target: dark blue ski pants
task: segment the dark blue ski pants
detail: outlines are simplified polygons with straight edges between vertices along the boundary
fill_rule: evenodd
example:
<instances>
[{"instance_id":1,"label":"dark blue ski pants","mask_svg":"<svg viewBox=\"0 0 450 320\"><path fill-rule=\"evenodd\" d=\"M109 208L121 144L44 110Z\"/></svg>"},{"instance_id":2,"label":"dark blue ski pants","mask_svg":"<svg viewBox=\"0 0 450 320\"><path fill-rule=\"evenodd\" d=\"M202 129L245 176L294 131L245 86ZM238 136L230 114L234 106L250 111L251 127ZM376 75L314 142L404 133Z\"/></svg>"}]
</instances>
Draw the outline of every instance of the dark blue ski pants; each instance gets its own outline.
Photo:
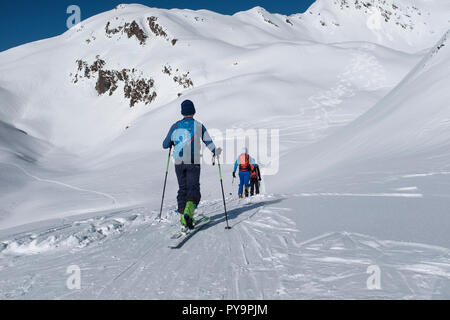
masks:
<instances>
[{"instance_id":1,"label":"dark blue ski pants","mask_svg":"<svg viewBox=\"0 0 450 320\"><path fill-rule=\"evenodd\" d=\"M196 206L200 201L201 197L200 188L200 164L175 164L175 170L177 177L179 187L177 199L178 207L178 212L183 214L187 201L192 201Z\"/></svg>"}]
</instances>

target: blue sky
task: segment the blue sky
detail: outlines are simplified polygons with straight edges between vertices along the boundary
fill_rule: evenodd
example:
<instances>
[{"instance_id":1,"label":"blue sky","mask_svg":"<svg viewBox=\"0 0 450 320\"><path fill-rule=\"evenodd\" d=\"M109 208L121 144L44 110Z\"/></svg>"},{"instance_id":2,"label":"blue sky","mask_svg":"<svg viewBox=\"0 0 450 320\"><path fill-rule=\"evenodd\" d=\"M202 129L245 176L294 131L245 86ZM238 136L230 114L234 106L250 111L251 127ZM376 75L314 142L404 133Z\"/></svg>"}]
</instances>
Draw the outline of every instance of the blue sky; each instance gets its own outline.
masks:
<instances>
[{"instance_id":1,"label":"blue sky","mask_svg":"<svg viewBox=\"0 0 450 320\"><path fill-rule=\"evenodd\" d=\"M237 1L231 0L214 1L210 0L136 0L132 1L120 0L32 0L27 1L21 0L6 1L2 0L0 7L0 52L19 45L33 41L56 36L66 31L66 21L69 16L66 12L68 5L78 5L81 10L81 20L86 19L96 14L112 9L117 5L123 3L140 3L151 7L170 8L206 9L225 14L232 14L239 11L247 10L259 5L265 8L270 12L284 14L303 13L315 0L280 1L274 0L262 0L258 1L246 0Z\"/></svg>"}]
</instances>

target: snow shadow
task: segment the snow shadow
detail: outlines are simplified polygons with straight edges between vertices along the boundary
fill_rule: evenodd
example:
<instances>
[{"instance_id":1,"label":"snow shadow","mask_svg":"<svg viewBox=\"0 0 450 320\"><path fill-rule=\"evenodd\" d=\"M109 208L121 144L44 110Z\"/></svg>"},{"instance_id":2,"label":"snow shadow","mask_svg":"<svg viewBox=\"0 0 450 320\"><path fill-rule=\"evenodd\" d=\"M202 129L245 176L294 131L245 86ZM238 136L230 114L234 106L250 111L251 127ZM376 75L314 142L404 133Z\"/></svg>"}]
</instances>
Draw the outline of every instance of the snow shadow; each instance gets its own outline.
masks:
<instances>
[{"instance_id":1,"label":"snow shadow","mask_svg":"<svg viewBox=\"0 0 450 320\"><path fill-rule=\"evenodd\" d=\"M231 228L235 226L244 220L250 218L259 211L255 209L261 208L265 206L279 203L285 199L277 199L275 200L265 201L254 203L247 204L242 207L235 208L227 211L229 224ZM226 222L225 212L221 212L221 213L210 216L210 222L202 229L207 229L213 227L218 224ZM231 222L237 218L244 213L248 212L254 210L256 210L252 214L238 221L233 224Z\"/></svg>"}]
</instances>

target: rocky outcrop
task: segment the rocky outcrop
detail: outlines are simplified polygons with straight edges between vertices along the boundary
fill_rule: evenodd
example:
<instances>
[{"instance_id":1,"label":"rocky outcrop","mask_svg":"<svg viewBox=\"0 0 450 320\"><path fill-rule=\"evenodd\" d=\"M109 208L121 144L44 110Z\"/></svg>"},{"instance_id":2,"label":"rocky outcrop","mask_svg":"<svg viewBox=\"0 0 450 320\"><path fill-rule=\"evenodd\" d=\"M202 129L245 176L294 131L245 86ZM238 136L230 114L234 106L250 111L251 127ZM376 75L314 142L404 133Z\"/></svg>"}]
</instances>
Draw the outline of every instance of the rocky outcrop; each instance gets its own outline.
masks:
<instances>
[{"instance_id":1,"label":"rocky outcrop","mask_svg":"<svg viewBox=\"0 0 450 320\"><path fill-rule=\"evenodd\" d=\"M147 19L149 26L150 30L152 31L154 35L167 39L168 37L167 33L164 30L156 21L158 20L158 18L154 16L150 16L152 17L148 17Z\"/></svg>"},{"instance_id":2,"label":"rocky outcrop","mask_svg":"<svg viewBox=\"0 0 450 320\"><path fill-rule=\"evenodd\" d=\"M194 86L193 82L189 77L188 79L189 73L189 72L186 73L179 76L175 76L173 77L173 81L177 83L181 86L186 89Z\"/></svg>"},{"instance_id":3,"label":"rocky outcrop","mask_svg":"<svg viewBox=\"0 0 450 320\"><path fill-rule=\"evenodd\" d=\"M173 74L173 81L181 86L186 89L194 86L194 84L192 80L189 76L190 72L184 73L180 72L177 68L174 73L171 66L167 64L163 67L162 72L167 75L171 77Z\"/></svg>"},{"instance_id":4,"label":"rocky outcrop","mask_svg":"<svg viewBox=\"0 0 450 320\"><path fill-rule=\"evenodd\" d=\"M162 26L157 23L158 18L154 16L152 16L147 18L148 23L151 31L155 36L164 38L167 42L168 41L174 46L178 40L179 39L170 39L170 38L167 33Z\"/></svg>"},{"instance_id":5,"label":"rocky outcrop","mask_svg":"<svg viewBox=\"0 0 450 320\"><path fill-rule=\"evenodd\" d=\"M128 38L134 37L139 41L141 45L145 44L146 40L148 37L145 33L139 26L136 21L133 20L131 23L125 23L124 25L114 28L110 29L110 22L107 23L105 27L105 31L107 36L112 37L112 35L118 34L120 33L125 34L129 37Z\"/></svg>"},{"instance_id":6,"label":"rocky outcrop","mask_svg":"<svg viewBox=\"0 0 450 320\"><path fill-rule=\"evenodd\" d=\"M96 79L95 89L99 95L107 94L110 96L114 94L121 84L123 87L123 96L130 101L130 107L131 107L140 102L147 104L151 103L157 96L157 93L153 90L155 82L152 78L146 78L142 76L142 72L138 72L138 70L134 69L111 70L105 69L106 62L97 56L95 61L90 66L86 61L80 60L76 61L78 67L77 72L73 77L72 82L77 83L81 78L92 79Z\"/></svg>"},{"instance_id":7,"label":"rocky outcrop","mask_svg":"<svg viewBox=\"0 0 450 320\"><path fill-rule=\"evenodd\" d=\"M396 25L404 29L414 30L414 25L413 16L421 16L422 12L416 7L414 5L410 6L402 6L392 3L392 1L380 0L335 0L332 2L342 10L350 9L363 10L367 14L378 12L381 16L384 22L392 22Z\"/></svg>"},{"instance_id":8,"label":"rocky outcrop","mask_svg":"<svg viewBox=\"0 0 450 320\"><path fill-rule=\"evenodd\" d=\"M150 35L142 28L139 25L134 19L131 23L127 22L114 28L111 27L111 23L112 22L108 21L105 27L105 32L107 37L111 38L115 35L125 35L129 38L135 37L139 42L140 45L145 45ZM174 46L177 43L178 39L174 38L172 39L161 25L157 23L158 17L152 16L147 18L148 26L151 32L154 36L163 38ZM87 42L90 43L91 41Z\"/></svg>"}]
</instances>

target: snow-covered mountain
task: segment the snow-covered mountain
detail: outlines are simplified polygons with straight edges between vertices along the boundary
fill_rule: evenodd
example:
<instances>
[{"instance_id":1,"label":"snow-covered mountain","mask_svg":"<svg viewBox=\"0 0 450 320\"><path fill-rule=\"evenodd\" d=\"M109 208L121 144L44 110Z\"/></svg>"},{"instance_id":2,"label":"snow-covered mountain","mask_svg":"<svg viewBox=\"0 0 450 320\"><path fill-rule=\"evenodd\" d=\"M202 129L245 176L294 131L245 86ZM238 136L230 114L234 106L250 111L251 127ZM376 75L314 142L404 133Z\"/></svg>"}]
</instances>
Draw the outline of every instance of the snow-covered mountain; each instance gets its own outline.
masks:
<instances>
[{"instance_id":1,"label":"snow-covered mountain","mask_svg":"<svg viewBox=\"0 0 450 320\"><path fill-rule=\"evenodd\" d=\"M259 73L269 73L286 79L286 72L297 83L298 77L311 77L304 63L308 48L319 47L319 43L327 43L364 41L409 52L416 52L431 47L450 26L448 19L449 4L443 0L430 6L428 1L416 3L417 7L408 5L410 1L399 1L393 5L390 1L354 2L318 1L305 13L287 17L270 13L259 7L230 16L224 16L209 11L163 10L137 5L120 5L115 9L86 20L59 37L29 44L3 52L0 56L2 62L1 93L7 109L2 114L30 134L48 140L57 145L80 148L90 146L117 135L131 122L147 111L174 101L183 92L230 79L255 76ZM389 12L387 7L392 7L392 18L381 21L381 31L368 24L370 11ZM407 29L398 24L405 19L409 20ZM69 115L71 124L60 121ZM336 56L339 52L326 52L325 55ZM327 21L334 18L339 27ZM326 20L326 26L320 24L321 18ZM408 18L411 10L417 12ZM314 66L317 73L322 71ZM325 51L332 50L327 45ZM294 101L302 99L294 96ZM266 96L260 101L268 101ZM83 134L79 129L83 125ZM376 79L383 75L375 75Z\"/></svg>"},{"instance_id":2,"label":"snow-covered mountain","mask_svg":"<svg viewBox=\"0 0 450 320\"><path fill-rule=\"evenodd\" d=\"M448 96L450 7L449 1L319 0L304 13L287 16L270 13L260 7L228 16L205 10L166 10L126 4L86 20L57 37L23 45L0 53L0 270L7 270L8 278L0 277L0 297L171 298L265 298L372 297L412 298L449 297L450 239L447 234L449 120ZM166 155L160 145L170 125L180 117L180 103L187 98L195 102L198 117L212 133L216 144L224 146L224 181L234 236L232 240L223 231L223 213L217 167L210 166L207 152L201 180L203 200L199 210L213 217L213 223L179 253L169 252L164 242L178 221L173 211L177 183L172 169L169 176L163 224L154 222L159 208ZM275 175L261 154L254 155L263 166L263 195L250 200L236 200L231 175L234 151L227 147L227 129L279 129L279 169ZM55 276L53 267L61 269L78 262L92 281L102 286L89 286L78 292L67 292L63 273ZM383 282L383 291L366 290L367 265L378 265L391 282ZM191 279L181 279L176 270L182 264L195 271ZM76 261L64 257L69 249ZM57 284L47 291L49 279ZM227 252L231 255L217 257L217 252Z\"/></svg>"},{"instance_id":3,"label":"snow-covered mountain","mask_svg":"<svg viewBox=\"0 0 450 320\"><path fill-rule=\"evenodd\" d=\"M379 0L321 0L315 2L304 14L294 15L291 20L296 20L294 16L305 22L313 38L317 38L330 43L346 41L369 41L400 50L412 51L419 50L432 46L449 27L450 20L448 14L450 3L442 1L431 1L427 0L411 1Z\"/></svg>"}]
</instances>

